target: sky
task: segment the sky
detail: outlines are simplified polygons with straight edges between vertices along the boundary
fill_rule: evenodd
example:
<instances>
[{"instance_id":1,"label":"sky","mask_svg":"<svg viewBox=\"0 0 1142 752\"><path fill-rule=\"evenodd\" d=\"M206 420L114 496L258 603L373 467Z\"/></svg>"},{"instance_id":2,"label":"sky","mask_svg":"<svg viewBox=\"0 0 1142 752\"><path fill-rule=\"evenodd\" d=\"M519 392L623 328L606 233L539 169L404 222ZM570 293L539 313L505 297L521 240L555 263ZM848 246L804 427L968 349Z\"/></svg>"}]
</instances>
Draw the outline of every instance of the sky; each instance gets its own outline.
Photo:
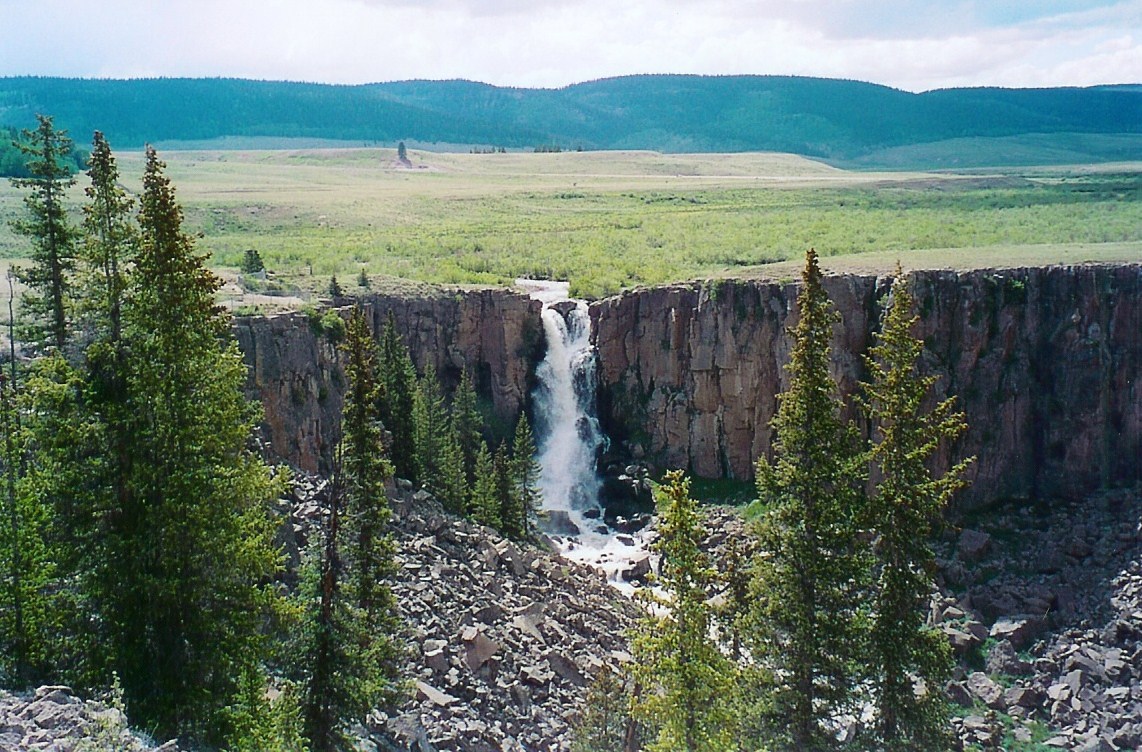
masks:
<instances>
[{"instance_id":1,"label":"sky","mask_svg":"<svg viewBox=\"0 0 1142 752\"><path fill-rule=\"evenodd\" d=\"M1040 87L1142 82L1142 0L681 0L100 0L0 0L0 74L97 77L214 76L352 84L392 80L465 78L504 86L557 87L592 79L638 73L759 74L804 75L864 80L912 91L958 86Z\"/></svg>"}]
</instances>

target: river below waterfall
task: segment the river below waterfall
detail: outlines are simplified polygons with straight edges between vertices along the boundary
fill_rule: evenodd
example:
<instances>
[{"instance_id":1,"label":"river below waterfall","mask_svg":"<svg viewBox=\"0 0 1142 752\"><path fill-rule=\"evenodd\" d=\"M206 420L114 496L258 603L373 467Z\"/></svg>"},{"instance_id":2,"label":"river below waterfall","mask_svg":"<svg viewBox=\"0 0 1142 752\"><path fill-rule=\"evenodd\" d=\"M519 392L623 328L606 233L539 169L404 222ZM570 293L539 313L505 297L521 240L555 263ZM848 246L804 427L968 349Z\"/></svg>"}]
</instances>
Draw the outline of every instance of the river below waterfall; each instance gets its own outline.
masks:
<instances>
[{"instance_id":1,"label":"river below waterfall","mask_svg":"<svg viewBox=\"0 0 1142 752\"><path fill-rule=\"evenodd\" d=\"M626 592L633 589L620 574L648 556L643 534L619 535L606 526L599 495L602 484L596 467L597 457L607 441L600 428L596 411L596 353L591 341L590 321L586 301L570 299L567 282L517 280L515 284L543 304L542 317L547 346L546 356L536 369L537 385L533 395L533 416L540 469L540 488L546 520L540 522L564 557L605 570L610 582Z\"/></svg>"}]
</instances>

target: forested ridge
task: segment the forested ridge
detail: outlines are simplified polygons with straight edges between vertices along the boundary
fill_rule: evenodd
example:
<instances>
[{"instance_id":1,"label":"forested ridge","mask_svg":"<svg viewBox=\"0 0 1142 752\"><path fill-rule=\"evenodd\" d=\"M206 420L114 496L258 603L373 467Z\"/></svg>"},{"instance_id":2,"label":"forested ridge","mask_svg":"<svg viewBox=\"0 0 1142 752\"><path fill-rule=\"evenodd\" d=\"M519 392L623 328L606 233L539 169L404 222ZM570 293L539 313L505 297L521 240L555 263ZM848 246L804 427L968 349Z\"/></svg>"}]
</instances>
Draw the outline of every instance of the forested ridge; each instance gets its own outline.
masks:
<instances>
[{"instance_id":1,"label":"forested ridge","mask_svg":"<svg viewBox=\"0 0 1142 752\"><path fill-rule=\"evenodd\" d=\"M120 80L25 77L0 79L0 125L29 127L35 112L53 112L61 126L81 133L100 128L121 148L137 148L149 142L207 141L225 136L306 138L395 145L398 140L514 148L643 149L671 152L785 151L842 163L866 164L972 162L965 139L999 140L1012 155L1011 138L1032 153L1006 157L1020 161L1096 161L1136 159L1142 151L1142 91L1133 85L1038 89L968 88L912 93L857 81L775 76L650 75L605 79L554 89L505 88L467 81L410 81L350 86L232 79L152 79ZM1004 152L987 158L1003 165Z\"/></svg>"}]
</instances>

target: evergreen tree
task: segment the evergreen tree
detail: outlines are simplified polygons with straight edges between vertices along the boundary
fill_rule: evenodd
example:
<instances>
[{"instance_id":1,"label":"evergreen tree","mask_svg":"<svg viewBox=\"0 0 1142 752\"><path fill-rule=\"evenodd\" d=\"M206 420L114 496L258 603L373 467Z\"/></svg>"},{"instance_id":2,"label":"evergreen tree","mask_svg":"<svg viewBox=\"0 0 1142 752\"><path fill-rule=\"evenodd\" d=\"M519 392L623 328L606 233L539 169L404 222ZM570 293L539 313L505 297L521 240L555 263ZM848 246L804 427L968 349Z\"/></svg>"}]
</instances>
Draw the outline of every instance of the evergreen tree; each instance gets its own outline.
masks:
<instances>
[{"instance_id":1,"label":"evergreen tree","mask_svg":"<svg viewBox=\"0 0 1142 752\"><path fill-rule=\"evenodd\" d=\"M329 297L335 301L343 296L343 291L335 275L331 275L327 290Z\"/></svg>"},{"instance_id":2,"label":"evergreen tree","mask_svg":"<svg viewBox=\"0 0 1142 752\"><path fill-rule=\"evenodd\" d=\"M867 509L869 526L876 533L877 577L874 587L871 651L876 710L875 745L884 750L926 750L946 747L949 737L948 713L941 689L952 670L952 656L944 633L925 625L925 615L934 584L935 559L929 543L933 524L951 497L964 484L963 473L972 460L962 460L941 476L934 475L928 463L942 441L954 439L966 429L963 414L955 411L953 399L943 400L930 411L922 405L937 378L919 375L917 367L923 344L910 333L917 320L907 281L898 265L891 298L877 342L866 359L870 380L866 386L865 412L875 429L871 458L878 480ZM916 681L923 681L924 691L916 693Z\"/></svg>"},{"instance_id":3,"label":"evergreen tree","mask_svg":"<svg viewBox=\"0 0 1142 752\"><path fill-rule=\"evenodd\" d=\"M131 216L134 202L121 186L117 165L106 138L98 131L94 133L89 172L90 185L85 188L87 202L84 208L84 240L80 256L84 266L79 281L80 309L84 325L91 330L87 335L97 342L105 343L103 347L87 351L88 358L103 359L109 354L99 350L109 350L116 368L121 371L124 354L122 347L122 307L127 284L127 266L132 261L137 245L138 235Z\"/></svg>"},{"instance_id":4,"label":"evergreen tree","mask_svg":"<svg viewBox=\"0 0 1142 752\"><path fill-rule=\"evenodd\" d=\"M35 536L28 546L42 558L38 565L38 625L47 629L39 633L39 680L52 677L82 684L91 678L89 666L106 665L93 624L90 587L93 576L102 569L100 540L94 535L93 508L103 499L104 459L98 452L100 427L84 403L84 373L70 364L61 355L54 353L30 363L20 401L22 470L17 496L33 524L24 529ZM55 671L48 672L49 654Z\"/></svg>"},{"instance_id":5,"label":"evergreen tree","mask_svg":"<svg viewBox=\"0 0 1142 752\"><path fill-rule=\"evenodd\" d=\"M391 313L387 319L380 338L379 376L381 389L377 392L380 417L392 438L390 449L391 460L397 476L414 482L418 480L416 464L414 416L413 417L416 386L416 373L408 349L396 329L394 318Z\"/></svg>"},{"instance_id":6,"label":"evergreen tree","mask_svg":"<svg viewBox=\"0 0 1142 752\"><path fill-rule=\"evenodd\" d=\"M498 530L502 523L500 516L500 500L497 485L495 467L492 455L486 445L482 441L477 451L475 479L468 502L467 513L475 522Z\"/></svg>"},{"instance_id":7,"label":"evergreen tree","mask_svg":"<svg viewBox=\"0 0 1142 752\"><path fill-rule=\"evenodd\" d=\"M512 463L505 446L501 443L493 456L493 473L498 505L498 520L497 529L506 536L513 538L520 538L522 525L519 519L519 510L512 477Z\"/></svg>"},{"instance_id":8,"label":"evergreen tree","mask_svg":"<svg viewBox=\"0 0 1142 752\"><path fill-rule=\"evenodd\" d=\"M64 203L67 191L75 183L68 157L74 146L65 131L55 129L51 116L36 115L39 125L35 131L23 131L25 142L18 146L28 158L27 164L30 177L10 179L14 186L31 190L24 200L29 218L12 222L14 231L32 240L31 266L20 271L20 280L28 286L20 304L30 320L25 338L40 350L50 345L62 352L67 341L71 283L70 275L74 268L76 231L69 220Z\"/></svg>"},{"instance_id":9,"label":"evergreen tree","mask_svg":"<svg viewBox=\"0 0 1142 752\"><path fill-rule=\"evenodd\" d=\"M264 262L256 248L245 249L242 261L240 265L240 271L244 274L256 274L265 270Z\"/></svg>"},{"instance_id":10,"label":"evergreen tree","mask_svg":"<svg viewBox=\"0 0 1142 752\"><path fill-rule=\"evenodd\" d=\"M56 573L53 558L47 543L48 509L27 480L25 444L28 431L19 416L18 396L10 376L0 373L0 428L3 432L4 506L0 521L0 685L22 688L47 678L49 671L52 608L49 600Z\"/></svg>"},{"instance_id":11,"label":"evergreen tree","mask_svg":"<svg viewBox=\"0 0 1142 752\"><path fill-rule=\"evenodd\" d=\"M736 536L731 536L727 542L721 580L724 587L722 602L716 613L717 622L724 647L728 650L729 656L735 663L741 661L743 644L742 634L743 624L750 606L748 557L744 548Z\"/></svg>"},{"instance_id":12,"label":"evergreen tree","mask_svg":"<svg viewBox=\"0 0 1142 752\"><path fill-rule=\"evenodd\" d=\"M453 398L451 414L453 425L463 460L464 473L470 487L474 485L476 480L476 462L479 449L484 443L481 433L482 420L477 405L476 393L466 370L462 375Z\"/></svg>"},{"instance_id":13,"label":"evergreen tree","mask_svg":"<svg viewBox=\"0 0 1142 752\"><path fill-rule=\"evenodd\" d=\"M633 721L629 713L630 700L622 679L611 669L605 668L600 671L588 690L583 710L573 726L572 752L625 752L627 748L625 743Z\"/></svg>"},{"instance_id":14,"label":"evergreen tree","mask_svg":"<svg viewBox=\"0 0 1142 752\"><path fill-rule=\"evenodd\" d=\"M735 669L710 638L711 613L707 601L707 590L717 577L700 545L703 534L703 522L695 501L690 497L688 480L678 470L666 473L661 491L660 538L651 546L661 557L659 585L666 594L665 598L643 590L652 603L663 611L662 616L648 609L631 638L634 677L644 690L634 705L634 716L658 728L657 737L646 749L656 752L736 750L732 704Z\"/></svg>"},{"instance_id":15,"label":"evergreen tree","mask_svg":"<svg viewBox=\"0 0 1142 752\"><path fill-rule=\"evenodd\" d=\"M438 496L440 468L448 426L448 415L434 367L431 363L426 366L424 376L417 381L413 402L412 418L415 476L425 488Z\"/></svg>"},{"instance_id":16,"label":"evergreen tree","mask_svg":"<svg viewBox=\"0 0 1142 752\"><path fill-rule=\"evenodd\" d=\"M863 655L861 593L868 566L856 537L857 516L861 511L864 466L854 427L840 418L841 402L829 373L830 334L836 316L830 309L815 251L808 251L798 302L799 319L793 331L794 343L788 368L790 379L788 390L779 396L779 407L772 424L776 434L773 460L759 459L757 467L759 502L766 511L756 528L760 549L769 555L757 559L751 597L756 605L749 618L749 649L769 677L751 722L767 727L780 746L809 751L832 747L841 720L854 711L860 678L855 668Z\"/></svg>"},{"instance_id":17,"label":"evergreen tree","mask_svg":"<svg viewBox=\"0 0 1142 752\"><path fill-rule=\"evenodd\" d=\"M448 512L461 515L465 506L468 486L464 471L462 455L440 388L434 368L429 364L426 368L424 376L419 380L414 398L413 427L417 476L423 487L430 491Z\"/></svg>"},{"instance_id":18,"label":"evergreen tree","mask_svg":"<svg viewBox=\"0 0 1142 752\"><path fill-rule=\"evenodd\" d=\"M182 211L154 150L148 147L141 202L139 248L123 310L124 339L131 352L125 375L130 459L127 491L110 506L105 536L108 567L119 579L99 595L109 648L133 719L142 726L208 744L221 744L234 733L234 707L244 702L244 690L259 673L266 642L261 632L271 595L264 585L278 566L268 502L276 492L267 467L247 448L256 413L244 397L245 367L229 332L229 319L214 302L219 283L182 228Z\"/></svg>"},{"instance_id":19,"label":"evergreen tree","mask_svg":"<svg viewBox=\"0 0 1142 752\"><path fill-rule=\"evenodd\" d=\"M370 289L371 286L369 278L364 267L362 267L359 273L357 281L358 286L366 290Z\"/></svg>"},{"instance_id":20,"label":"evergreen tree","mask_svg":"<svg viewBox=\"0 0 1142 752\"><path fill-rule=\"evenodd\" d=\"M532 533L532 520L538 515L542 505L542 499L538 487L540 468L535 456L536 448L530 425L525 414L521 412L514 435L512 455L512 476L514 488L513 500L514 504L513 514L519 538L528 538Z\"/></svg>"},{"instance_id":21,"label":"evergreen tree","mask_svg":"<svg viewBox=\"0 0 1142 752\"><path fill-rule=\"evenodd\" d=\"M344 407L339 462L319 550L313 553L303 592L307 604L317 604L307 614L304 656L303 728L313 750L322 752L352 748L345 728L351 720L361 720L378 705L391 705L397 699L400 651L395 636L399 629L395 601L387 583L395 573L395 547L386 529L391 515L384 483L391 475L391 466L382 451L382 427L374 412L379 384L375 373L376 349L363 310L355 308L346 327L344 371L349 384Z\"/></svg>"},{"instance_id":22,"label":"evergreen tree","mask_svg":"<svg viewBox=\"0 0 1142 752\"><path fill-rule=\"evenodd\" d=\"M450 421L447 426L440 457L439 474L436 478L435 492L444 509L454 514L462 514L467 504L470 486L465 475L463 454L454 427Z\"/></svg>"}]
</instances>

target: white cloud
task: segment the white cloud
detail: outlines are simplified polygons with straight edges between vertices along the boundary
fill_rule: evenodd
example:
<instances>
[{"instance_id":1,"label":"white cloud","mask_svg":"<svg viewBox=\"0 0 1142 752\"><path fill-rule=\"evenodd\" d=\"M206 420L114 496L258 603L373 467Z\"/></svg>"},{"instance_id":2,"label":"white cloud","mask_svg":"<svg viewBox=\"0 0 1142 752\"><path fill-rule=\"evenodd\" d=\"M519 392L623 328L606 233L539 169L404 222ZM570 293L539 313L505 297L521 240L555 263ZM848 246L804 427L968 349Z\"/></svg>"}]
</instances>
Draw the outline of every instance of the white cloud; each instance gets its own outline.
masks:
<instances>
[{"instance_id":1,"label":"white cloud","mask_svg":"<svg viewBox=\"0 0 1142 752\"><path fill-rule=\"evenodd\" d=\"M229 76L355 83L411 78L468 78L502 85L557 86L593 78L644 72L799 74L864 79L915 90L954 85L1074 85L1142 81L1142 0L1038 0L837 0L623 0L269 0L238 2L231 0L107 0L98 4L75 0L0 0L0 75L27 74L101 76Z\"/></svg>"}]
</instances>

